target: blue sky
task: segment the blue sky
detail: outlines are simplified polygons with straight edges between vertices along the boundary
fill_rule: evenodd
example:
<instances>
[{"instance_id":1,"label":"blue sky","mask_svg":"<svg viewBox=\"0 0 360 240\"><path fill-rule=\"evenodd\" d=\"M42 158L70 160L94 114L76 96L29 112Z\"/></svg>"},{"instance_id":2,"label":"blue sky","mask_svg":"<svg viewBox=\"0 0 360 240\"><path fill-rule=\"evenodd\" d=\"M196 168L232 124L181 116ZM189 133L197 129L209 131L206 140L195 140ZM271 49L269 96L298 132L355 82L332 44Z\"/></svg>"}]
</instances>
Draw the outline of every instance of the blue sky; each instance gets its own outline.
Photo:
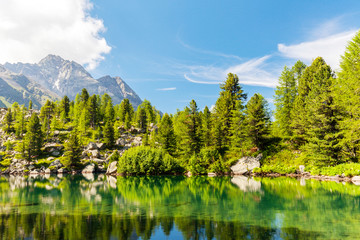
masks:
<instances>
[{"instance_id":1,"label":"blue sky","mask_svg":"<svg viewBox=\"0 0 360 240\"><path fill-rule=\"evenodd\" d=\"M194 98L201 110L205 105L212 106L219 95L219 83L225 80L228 72L237 73L244 90L250 97L255 93L261 93L271 104L277 79L285 65L291 66L299 59L308 64L316 57L320 55L336 70L339 63L339 57L343 52L346 44L360 27L360 1L279 1L206 0L191 1L187 0L127 0L52 0L52 6L44 6L45 0L35 0L31 7L27 6L21 13L25 0L9 0L4 0L8 5L15 5L10 11L0 4L0 15L4 23L0 25L0 49L4 53L0 62L32 61L36 62L46 55L44 51L83 63L94 77L100 77L104 75L119 76L131 86L142 99L149 99L160 111L173 113L178 109L182 109ZM6 41L10 37L17 38L8 29L14 26L16 16L24 16L25 11L31 21L35 21L34 13L38 19L34 35L34 45L27 42L22 44L25 54L27 48L35 49L42 43L37 55L30 53L16 57L19 46L12 52ZM53 38L42 37L40 26L50 21L51 25L43 26L46 31L53 28ZM57 32L61 32L61 47L54 41ZM39 13L37 4L41 5L42 12L48 10L49 14ZM1 33L6 30L7 39L2 38Z\"/></svg>"}]
</instances>

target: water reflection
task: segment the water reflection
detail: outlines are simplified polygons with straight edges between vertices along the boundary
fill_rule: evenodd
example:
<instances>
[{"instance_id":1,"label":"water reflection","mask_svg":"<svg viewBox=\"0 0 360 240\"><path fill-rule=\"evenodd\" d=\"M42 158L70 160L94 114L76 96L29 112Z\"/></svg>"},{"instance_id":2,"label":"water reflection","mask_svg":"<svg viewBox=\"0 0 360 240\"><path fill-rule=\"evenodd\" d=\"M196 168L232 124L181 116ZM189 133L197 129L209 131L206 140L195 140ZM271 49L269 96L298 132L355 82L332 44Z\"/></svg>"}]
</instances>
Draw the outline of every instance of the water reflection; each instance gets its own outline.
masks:
<instances>
[{"instance_id":1,"label":"water reflection","mask_svg":"<svg viewBox=\"0 0 360 240\"><path fill-rule=\"evenodd\" d=\"M331 182L320 182L313 180L299 180L287 178L265 179L256 179L241 177L163 177L112 177L101 175L81 175L49 176L13 177L0 177L0 238L5 239L23 238L46 239L199 239L350 239L358 237L360 214L359 205L360 188L354 185Z\"/></svg>"}]
</instances>

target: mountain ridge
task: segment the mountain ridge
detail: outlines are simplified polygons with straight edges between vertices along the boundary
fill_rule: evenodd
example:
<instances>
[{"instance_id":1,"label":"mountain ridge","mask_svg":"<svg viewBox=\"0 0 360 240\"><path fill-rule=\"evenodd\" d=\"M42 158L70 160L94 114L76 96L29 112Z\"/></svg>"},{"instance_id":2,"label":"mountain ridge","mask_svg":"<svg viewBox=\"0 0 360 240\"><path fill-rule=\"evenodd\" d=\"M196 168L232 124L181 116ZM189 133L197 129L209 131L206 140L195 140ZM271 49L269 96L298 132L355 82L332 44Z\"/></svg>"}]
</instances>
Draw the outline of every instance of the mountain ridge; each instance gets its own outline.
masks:
<instances>
[{"instance_id":1,"label":"mountain ridge","mask_svg":"<svg viewBox=\"0 0 360 240\"><path fill-rule=\"evenodd\" d=\"M131 88L128 84L119 77L112 77L107 75L97 79L93 78L91 74L85 70L83 66L74 61L66 60L56 55L49 54L49 55L42 59L37 63L5 63L4 65L0 65L0 72L8 72L14 76L17 75L23 75L31 82L38 84L43 88L52 93L51 95L61 97L66 95L71 99L75 99L77 93L81 92L82 88L86 88L90 94L97 94L101 95L107 92L112 98L114 104L119 104L124 98L128 98L134 107L135 109L142 101L138 95ZM43 95L49 95L48 93Z\"/></svg>"}]
</instances>

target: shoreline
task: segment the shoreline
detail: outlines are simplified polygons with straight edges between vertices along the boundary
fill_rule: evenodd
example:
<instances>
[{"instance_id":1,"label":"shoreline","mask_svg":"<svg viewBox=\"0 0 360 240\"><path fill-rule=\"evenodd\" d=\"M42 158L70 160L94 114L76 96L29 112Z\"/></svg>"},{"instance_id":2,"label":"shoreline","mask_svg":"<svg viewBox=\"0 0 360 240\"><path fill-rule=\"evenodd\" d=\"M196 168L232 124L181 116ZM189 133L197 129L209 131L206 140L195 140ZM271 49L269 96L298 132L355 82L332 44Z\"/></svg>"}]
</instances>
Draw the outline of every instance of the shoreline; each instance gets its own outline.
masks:
<instances>
[{"instance_id":1,"label":"shoreline","mask_svg":"<svg viewBox=\"0 0 360 240\"><path fill-rule=\"evenodd\" d=\"M72 171L59 173L55 172L48 173L40 172L36 174L27 172L18 173L20 172L10 173L5 173L1 172L0 176L27 176L50 175L75 175L98 174L103 174L107 176L117 177L118 176L178 176L184 176L188 177L197 176L202 176L215 177L228 176L235 177L240 176L249 177L274 178L283 177L298 178L307 180L308 179L312 179L320 181L327 181L344 182L348 182L352 183L356 185L360 185L360 176L347 177L339 175L334 176L320 175L312 175L306 172L301 174L301 173L282 174L278 173L265 173L258 174L260 173L240 174L217 174L213 173L194 175L196 174L180 173L171 174L149 175L143 175L123 174L117 173L107 174L103 171L87 172L77 171Z\"/></svg>"}]
</instances>

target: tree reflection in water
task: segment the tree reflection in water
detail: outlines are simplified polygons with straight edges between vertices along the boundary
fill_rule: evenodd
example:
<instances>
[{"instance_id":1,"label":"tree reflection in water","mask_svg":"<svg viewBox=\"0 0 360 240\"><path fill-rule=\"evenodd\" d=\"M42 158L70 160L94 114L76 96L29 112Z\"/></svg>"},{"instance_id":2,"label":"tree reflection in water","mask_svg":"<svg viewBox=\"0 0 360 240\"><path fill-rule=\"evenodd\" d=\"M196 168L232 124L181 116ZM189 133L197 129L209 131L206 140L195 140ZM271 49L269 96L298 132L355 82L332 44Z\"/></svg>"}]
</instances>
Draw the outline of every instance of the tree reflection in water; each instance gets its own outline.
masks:
<instances>
[{"instance_id":1,"label":"tree reflection in water","mask_svg":"<svg viewBox=\"0 0 360 240\"><path fill-rule=\"evenodd\" d=\"M242 177L189 177L178 176L164 177L107 177L103 175L85 176L70 176L0 177L0 235L2 239L26 238L43 239L177 239L286 239L346 238L351 239L357 236L358 222L360 218L359 201L360 190L357 186L332 182L302 181L290 178L262 179L249 179Z\"/></svg>"}]
</instances>

